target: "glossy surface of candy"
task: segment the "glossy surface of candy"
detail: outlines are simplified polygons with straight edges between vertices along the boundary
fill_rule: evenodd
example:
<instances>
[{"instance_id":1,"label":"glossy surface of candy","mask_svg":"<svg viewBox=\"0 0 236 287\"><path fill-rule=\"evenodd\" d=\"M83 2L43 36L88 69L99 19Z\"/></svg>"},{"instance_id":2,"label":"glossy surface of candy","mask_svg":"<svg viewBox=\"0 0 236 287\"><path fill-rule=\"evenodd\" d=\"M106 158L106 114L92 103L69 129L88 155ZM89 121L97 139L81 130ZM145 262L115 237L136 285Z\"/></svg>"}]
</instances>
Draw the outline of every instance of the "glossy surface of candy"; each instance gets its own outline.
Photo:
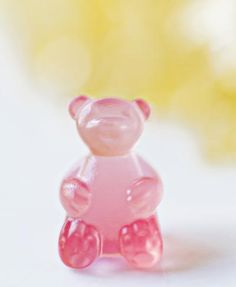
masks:
<instances>
[{"instance_id":1,"label":"glossy surface of candy","mask_svg":"<svg viewBox=\"0 0 236 287\"><path fill-rule=\"evenodd\" d=\"M69 112L76 123L79 134L90 149L91 153L83 159L70 171L61 184L60 195L61 202L67 213L66 219L59 238L59 251L61 258L66 265L73 268L83 268L89 265L99 256L114 255L120 254L133 266L139 268L149 268L158 262L162 253L162 240L155 212L162 196L162 183L154 169L139 156L133 153L131 149L142 133L144 121L150 115L150 108L142 99L131 102L114 98L109 98L98 100L92 100L84 96L80 96L73 100L69 107Z\"/></svg>"}]
</instances>

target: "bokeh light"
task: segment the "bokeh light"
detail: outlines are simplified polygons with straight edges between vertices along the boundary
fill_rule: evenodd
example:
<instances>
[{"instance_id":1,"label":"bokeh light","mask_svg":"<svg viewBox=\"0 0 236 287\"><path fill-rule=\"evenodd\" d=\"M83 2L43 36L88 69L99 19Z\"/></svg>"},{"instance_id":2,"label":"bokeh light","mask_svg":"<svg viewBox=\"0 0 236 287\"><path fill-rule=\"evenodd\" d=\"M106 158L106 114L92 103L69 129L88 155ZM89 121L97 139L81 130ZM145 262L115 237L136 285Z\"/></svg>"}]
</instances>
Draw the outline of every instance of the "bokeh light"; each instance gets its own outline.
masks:
<instances>
[{"instance_id":1,"label":"bokeh light","mask_svg":"<svg viewBox=\"0 0 236 287\"><path fill-rule=\"evenodd\" d=\"M1 11L17 49L23 57L33 79L37 85L53 90L59 97L72 97L80 93L86 93L95 97L114 96L129 98L141 97L149 100L163 117L183 121L199 134L204 152L213 160L236 160L236 2L232 0L169 0L129 0L96 0L92 1L78 0L31 0L13 1L1 0Z\"/></svg>"}]
</instances>

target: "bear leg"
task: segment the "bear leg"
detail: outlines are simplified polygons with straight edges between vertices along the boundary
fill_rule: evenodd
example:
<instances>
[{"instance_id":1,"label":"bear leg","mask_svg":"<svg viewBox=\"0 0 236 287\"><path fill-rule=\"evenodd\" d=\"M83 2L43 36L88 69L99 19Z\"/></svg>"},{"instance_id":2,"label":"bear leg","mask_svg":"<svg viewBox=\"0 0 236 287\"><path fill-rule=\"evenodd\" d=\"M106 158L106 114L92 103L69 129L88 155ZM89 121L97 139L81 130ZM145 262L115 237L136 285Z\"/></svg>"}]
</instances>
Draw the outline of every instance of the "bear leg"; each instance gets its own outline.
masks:
<instances>
[{"instance_id":1,"label":"bear leg","mask_svg":"<svg viewBox=\"0 0 236 287\"><path fill-rule=\"evenodd\" d=\"M121 228L119 236L120 244L120 251L122 256L127 260L129 264L137 268L149 268L153 266L160 260L162 253L162 239L158 225L155 216L153 216L147 219L139 219L132 223Z\"/></svg>"},{"instance_id":2,"label":"bear leg","mask_svg":"<svg viewBox=\"0 0 236 287\"><path fill-rule=\"evenodd\" d=\"M89 265L100 255L101 251L101 239L99 233L95 227L91 225L87 224L83 221L79 219L67 218L62 228L59 238L59 254L64 264L72 268L78 269L87 267Z\"/></svg>"}]
</instances>

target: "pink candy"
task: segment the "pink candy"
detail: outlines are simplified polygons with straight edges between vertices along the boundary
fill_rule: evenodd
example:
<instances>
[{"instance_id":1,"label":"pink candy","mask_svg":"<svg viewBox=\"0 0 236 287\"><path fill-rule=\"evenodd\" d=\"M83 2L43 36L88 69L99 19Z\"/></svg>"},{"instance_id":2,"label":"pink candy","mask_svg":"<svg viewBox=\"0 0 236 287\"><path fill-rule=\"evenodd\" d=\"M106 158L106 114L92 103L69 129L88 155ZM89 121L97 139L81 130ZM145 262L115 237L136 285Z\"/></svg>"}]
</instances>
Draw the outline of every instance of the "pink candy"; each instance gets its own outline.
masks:
<instances>
[{"instance_id":1,"label":"pink candy","mask_svg":"<svg viewBox=\"0 0 236 287\"><path fill-rule=\"evenodd\" d=\"M67 215L65 222L60 234L59 243L59 252L62 260L67 266L78 269L88 266L99 256L114 255L121 254L130 265L139 268L150 268L158 262L162 253L162 239L155 212L162 196L162 182L152 167L140 157L130 151L142 133L144 121L148 118L150 111L148 104L142 100L136 100L132 102L114 98L109 98L93 100L85 96L79 96L72 101L69 107L70 114L76 123L79 134L92 152L76 165L63 180L60 191L60 198Z\"/></svg>"}]
</instances>

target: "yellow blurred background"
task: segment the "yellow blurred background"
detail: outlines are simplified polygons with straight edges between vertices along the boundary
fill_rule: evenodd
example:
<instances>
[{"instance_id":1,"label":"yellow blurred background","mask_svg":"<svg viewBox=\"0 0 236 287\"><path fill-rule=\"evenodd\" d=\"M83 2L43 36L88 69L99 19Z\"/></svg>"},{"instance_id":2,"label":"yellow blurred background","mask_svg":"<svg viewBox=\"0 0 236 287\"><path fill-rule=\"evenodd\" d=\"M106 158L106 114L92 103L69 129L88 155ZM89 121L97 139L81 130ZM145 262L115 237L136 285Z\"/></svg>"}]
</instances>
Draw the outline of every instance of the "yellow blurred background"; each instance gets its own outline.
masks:
<instances>
[{"instance_id":1,"label":"yellow blurred background","mask_svg":"<svg viewBox=\"0 0 236 287\"><path fill-rule=\"evenodd\" d=\"M39 87L53 91L59 97L65 97L69 99L78 94L83 93L96 97L117 96L131 99L139 97L145 98L155 106L158 113L164 118L180 121L191 127L198 133L202 149L210 160L229 161L236 160L236 0L100 0L0 0L0 15L8 28L9 34L23 60L31 78Z\"/></svg>"}]
</instances>

